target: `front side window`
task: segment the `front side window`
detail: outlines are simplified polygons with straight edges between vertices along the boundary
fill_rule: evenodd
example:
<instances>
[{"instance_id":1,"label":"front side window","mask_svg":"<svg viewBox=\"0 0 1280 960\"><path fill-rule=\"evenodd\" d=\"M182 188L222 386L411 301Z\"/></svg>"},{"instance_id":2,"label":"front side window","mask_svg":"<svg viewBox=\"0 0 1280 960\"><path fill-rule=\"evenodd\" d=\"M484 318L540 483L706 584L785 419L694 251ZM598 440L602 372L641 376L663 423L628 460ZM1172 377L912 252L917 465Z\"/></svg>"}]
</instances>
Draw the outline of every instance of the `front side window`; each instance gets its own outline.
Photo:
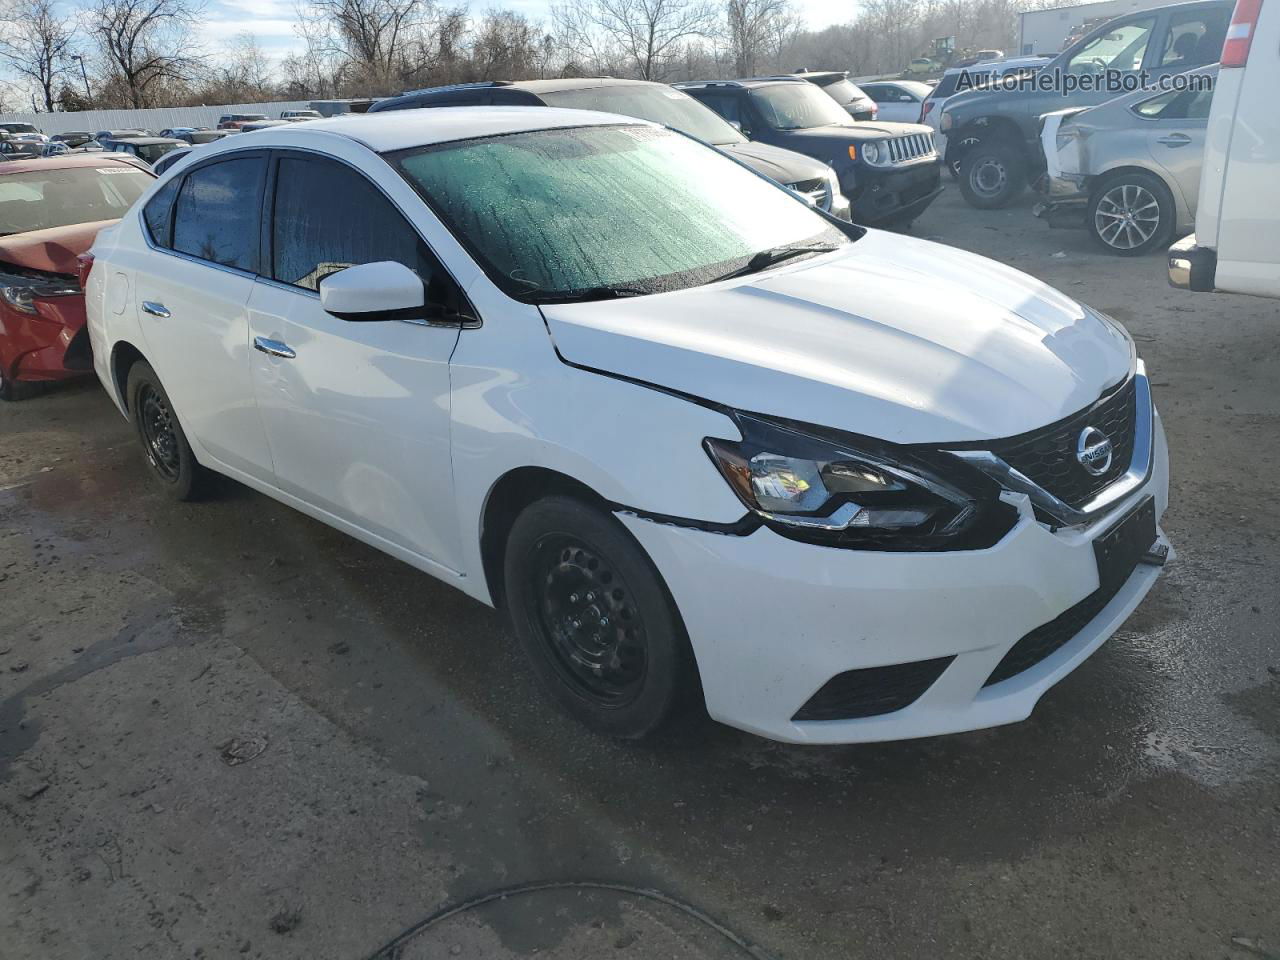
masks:
<instances>
[{"instance_id":1,"label":"front side window","mask_svg":"<svg viewBox=\"0 0 1280 960\"><path fill-rule=\"evenodd\" d=\"M105 159L100 167L82 167L9 173L0 178L0 235L4 235L121 217L150 186L155 178L130 164Z\"/></svg>"},{"instance_id":2,"label":"front side window","mask_svg":"<svg viewBox=\"0 0 1280 960\"><path fill-rule=\"evenodd\" d=\"M1164 53L1161 59L1161 66L1183 68L1214 62L1220 58L1228 19L1226 11L1211 11L1171 15Z\"/></svg>"},{"instance_id":3,"label":"front side window","mask_svg":"<svg viewBox=\"0 0 1280 960\"><path fill-rule=\"evenodd\" d=\"M777 130L791 130L806 129L827 125L851 125L853 121L847 112L833 99L814 85L805 83L782 83L757 88L750 91L751 98L763 120L770 128Z\"/></svg>"},{"instance_id":4,"label":"front side window","mask_svg":"<svg viewBox=\"0 0 1280 960\"><path fill-rule=\"evenodd\" d=\"M605 290L621 295L679 289L713 281L729 270L746 266L752 255L790 245L841 245L848 239L803 202L712 149L665 129L623 125L556 129L473 139L399 152L390 158L497 284L511 296L529 302L589 298L592 291Z\"/></svg>"},{"instance_id":5,"label":"front side window","mask_svg":"<svg viewBox=\"0 0 1280 960\"><path fill-rule=\"evenodd\" d=\"M1138 20L1118 26L1099 35L1087 43L1069 59L1067 71L1073 74L1099 74L1109 70L1132 72L1138 70L1142 65L1145 53L1155 22L1155 17Z\"/></svg>"},{"instance_id":6,"label":"front side window","mask_svg":"<svg viewBox=\"0 0 1280 960\"><path fill-rule=\"evenodd\" d=\"M285 156L278 161L272 232L272 275L277 281L315 291L324 277L353 265L385 261L399 262L418 272L428 284L445 282L420 238L397 209L379 190L363 177L343 165L322 159ZM437 293L428 289L429 297Z\"/></svg>"},{"instance_id":7,"label":"front side window","mask_svg":"<svg viewBox=\"0 0 1280 960\"><path fill-rule=\"evenodd\" d=\"M175 251L215 263L252 272L258 269L260 221L260 193L265 161L260 155L216 162L192 171L185 177L175 205L172 246Z\"/></svg>"}]
</instances>

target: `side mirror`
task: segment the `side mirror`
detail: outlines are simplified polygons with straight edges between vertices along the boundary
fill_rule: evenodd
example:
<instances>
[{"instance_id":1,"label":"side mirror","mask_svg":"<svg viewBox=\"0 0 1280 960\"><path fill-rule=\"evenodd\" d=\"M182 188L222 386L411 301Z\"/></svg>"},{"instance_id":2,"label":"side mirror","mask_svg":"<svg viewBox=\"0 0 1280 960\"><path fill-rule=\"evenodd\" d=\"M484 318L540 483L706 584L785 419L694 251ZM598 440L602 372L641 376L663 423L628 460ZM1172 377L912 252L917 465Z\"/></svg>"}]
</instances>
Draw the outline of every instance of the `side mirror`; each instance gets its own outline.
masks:
<instances>
[{"instance_id":1,"label":"side mirror","mask_svg":"<svg viewBox=\"0 0 1280 960\"><path fill-rule=\"evenodd\" d=\"M397 262L383 261L348 267L324 277L318 286L322 309L339 319L355 322L428 319L432 311L426 304L424 282L407 266ZM435 315L443 315L444 307L436 307Z\"/></svg>"},{"instance_id":2,"label":"side mirror","mask_svg":"<svg viewBox=\"0 0 1280 960\"><path fill-rule=\"evenodd\" d=\"M741 121L737 120L730 120L729 122L731 126L732 126L740 132L742 132L742 126Z\"/></svg>"}]
</instances>

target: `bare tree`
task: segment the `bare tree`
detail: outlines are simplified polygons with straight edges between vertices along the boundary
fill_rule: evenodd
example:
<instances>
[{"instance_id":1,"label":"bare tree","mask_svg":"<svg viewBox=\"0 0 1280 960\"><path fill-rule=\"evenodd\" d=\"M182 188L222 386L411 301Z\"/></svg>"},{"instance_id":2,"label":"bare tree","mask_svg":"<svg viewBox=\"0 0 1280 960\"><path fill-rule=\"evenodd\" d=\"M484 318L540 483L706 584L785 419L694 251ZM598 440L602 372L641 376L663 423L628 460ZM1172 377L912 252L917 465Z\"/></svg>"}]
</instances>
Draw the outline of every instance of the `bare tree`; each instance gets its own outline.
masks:
<instances>
[{"instance_id":1,"label":"bare tree","mask_svg":"<svg viewBox=\"0 0 1280 960\"><path fill-rule=\"evenodd\" d=\"M491 10L484 16L476 30L471 46L471 73L475 79L527 79L538 75L543 51L542 32L521 14L507 10Z\"/></svg>"},{"instance_id":2,"label":"bare tree","mask_svg":"<svg viewBox=\"0 0 1280 960\"><path fill-rule=\"evenodd\" d=\"M87 13L90 30L96 39L110 75L118 80L131 107L142 108L153 102L153 92L172 82L186 81L197 64L197 49L193 38L201 7L192 0L96 0Z\"/></svg>"},{"instance_id":3,"label":"bare tree","mask_svg":"<svg viewBox=\"0 0 1280 960\"><path fill-rule=\"evenodd\" d=\"M240 33L228 43L204 79L201 88L194 92L205 102L226 103L247 103L271 98L275 92L271 64L254 36L248 33Z\"/></svg>"},{"instance_id":4,"label":"bare tree","mask_svg":"<svg viewBox=\"0 0 1280 960\"><path fill-rule=\"evenodd\" d=\"M613 61L622 63L643 80L660 80L666 77L672 65L681 56L683 45L692 39L708 35L715 26L716 10L712 4L703 0L569 0L551 9L556 30L572 61L590 60L601 66Z\"/></svg>"},{"instance_id":5,"label":"bare tree","mask_svg":"<svg viewBox=\"0 0 1280 960\"><path fill-rule=\"evenodd\" d=\"M369 85L380 90L386 90L410 68L409 55L430 7L421 0L316 0L315 8L332 23L337 45Z\"/></svg>"},{"instance_id":6,"label":"bare tree","mask_svg":"<svg viewBox=\"0 0 1280 960\"><path fill-rule=\"evenodd\" d=\"M18 74L34 83L45 110L52 112L71 51L75 28L69 19L58 16L52 0L17 0L4 10L0 26L0 59Z\"/></svg>"},{"instance_id":7,"label":"bare tree","mask_svg":"<svg viewBox=\"0 0 1280 960\"><path fill-rule=\"evenodd\" d=\"M737 76L755 75L765 59L776 60L780 55L797 21L788 0L727 0L725 7L726 30Z\"/></svg>"}]
</instances>

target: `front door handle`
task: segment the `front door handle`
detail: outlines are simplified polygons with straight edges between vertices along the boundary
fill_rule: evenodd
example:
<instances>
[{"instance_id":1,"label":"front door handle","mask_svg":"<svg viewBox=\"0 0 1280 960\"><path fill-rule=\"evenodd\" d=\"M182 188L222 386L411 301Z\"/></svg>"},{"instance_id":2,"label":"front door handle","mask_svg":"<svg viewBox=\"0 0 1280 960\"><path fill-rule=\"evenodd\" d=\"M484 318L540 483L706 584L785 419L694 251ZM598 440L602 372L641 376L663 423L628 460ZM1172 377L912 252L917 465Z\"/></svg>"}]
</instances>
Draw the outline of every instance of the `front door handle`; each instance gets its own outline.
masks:
<instances>
[{"instance_id":1,"label":"front door handle","mask_svg":"<svg viewBox=\"0 0 1280 960\"><path fill-rule=\"evenodd\" d=\"M283 342L263 337L258 336L254 338L254 348L262 353L281 358L292 359L296 358L296 353L293 349Z\"/></svg>"},{"instance_id":2,"label":"front door handle","mask_svg":"<svg viewBox=\"0 0 1280 960\"><path fill-rule=\"evenodd\" d=\"M157 318L169 318L171 315L170 311L161 303L150 301L142 301L142 311Z\"/></svg>"},{"instance_id":3,"label":"front door handle","mask_svg":"<svg viewBox=\"0 0 1280 960\"><path fill-rule=\"evenodd\" d=\"M1185 134L1175 133L1159 138L1157 142L1172 147L1185 146L1191 142L1191 138Z\"/></svg>"}]
</instances>

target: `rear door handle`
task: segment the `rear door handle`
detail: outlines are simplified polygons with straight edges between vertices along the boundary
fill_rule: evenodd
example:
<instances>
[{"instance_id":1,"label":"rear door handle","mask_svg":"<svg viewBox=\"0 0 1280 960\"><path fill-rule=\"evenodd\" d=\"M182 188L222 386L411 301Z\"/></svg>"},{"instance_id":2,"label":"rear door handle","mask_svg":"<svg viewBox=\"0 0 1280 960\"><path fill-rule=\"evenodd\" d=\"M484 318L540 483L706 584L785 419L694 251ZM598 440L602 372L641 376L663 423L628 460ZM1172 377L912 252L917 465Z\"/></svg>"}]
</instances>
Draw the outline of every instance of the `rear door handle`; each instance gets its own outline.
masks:
<instances>
[{"instance_id":1,"label":"rear door handle","mask_svg":"<svg viewBox=\"0 0 1280 960\"><path fill-rule=\"evenodd\" d=\"M1159 138L1157 142L1172 147L1185 146L1191 142L1191 138L1185 134L1175 133Z\"/></svg>"},{"instance_id":2,"label":"rear door handle","mask_svg":"<svg viewBox=\"0 0 1280 960\"><path fill-rule=\"evenodd\" d=\"M263 337L258 336L254 338L254 348L262 353L281 358L292 359L296 358L296 353L293 349L283 342Z\"/></svg>"},{"instance_id":3,"label":"rear door handle","mask_svg":"<svg viewBox=\"0 0 1280 960\"><path fill-rule=\"evenodd\" d=\"M141 306L143 311L152 316L159 318L169 318L171 315L170 311L161 303L150 301L143 301Z\"/></svg>"}]
</instances>

